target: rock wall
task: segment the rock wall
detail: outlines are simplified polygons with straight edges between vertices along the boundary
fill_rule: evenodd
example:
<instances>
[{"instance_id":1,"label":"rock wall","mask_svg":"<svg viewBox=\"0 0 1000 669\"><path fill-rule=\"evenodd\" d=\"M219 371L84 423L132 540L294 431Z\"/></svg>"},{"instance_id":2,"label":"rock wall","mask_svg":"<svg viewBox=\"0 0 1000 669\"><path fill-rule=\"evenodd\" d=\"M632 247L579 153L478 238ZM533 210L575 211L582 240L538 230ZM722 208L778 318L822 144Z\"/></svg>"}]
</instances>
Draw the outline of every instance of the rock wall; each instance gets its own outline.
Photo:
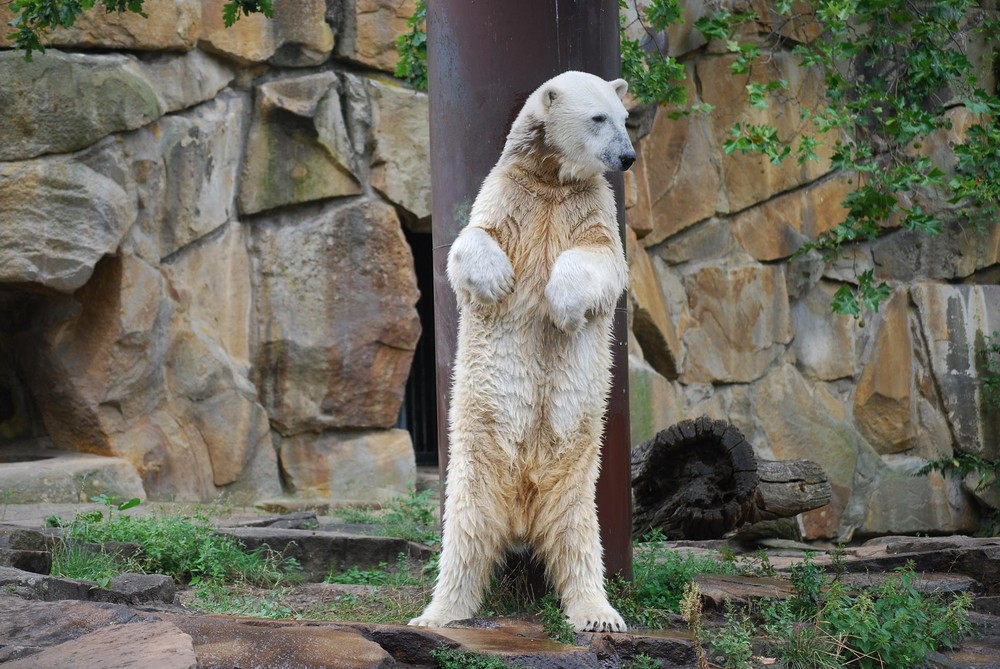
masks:
<instances>
[{"instance_id":1,"label":"rock wall","mask_svg":"<svg viewBox=\"0 0 1000 669\"><path fill-rule=\"evenodd\" d=\"M951 456L956 448L994 458L1000 457L1000 412L985 405L981 380L983 339L1000 328L1000 225L980 235L951 222L939 238L925 239L891 225L876 243L858 245L846 258L827 264L817 257L789 258L802 242L834 227L843 218L842 200L851 187L851 176L832 170L826 153L819 162L771 164L766 157L724 153L721 146L734 122L745 118L774 125L786 137L803 122L798 111L820 100L822 82L784 53L754 66L754 77L777 76L788 81L792 103L759 110L749 106L744 78L728 74L732 57L720 46L706 43L692 25L712 4L690 0L684 4L686 22L673 27L664 41L686 67L689 102L709 102L715 110L675 120L653 110L637 108L631 118L640 156L626 180L632 275L632 345L630 349L633 442L639 443L675 420L704 414L733 421L764 458L817 460L829 475L834 497L831 505L800 516L800 529L806 538L840 538L889 533L939 533L973 531L988 498L975 490L978 480L914 475L928 460ZM877 317L861 326L851 318L832 313L830 303L837 288L868 268L892 287L893 295ZM933 136L924 149L943 170L952 169L950 136ZM986 85L997 85L987 72Z\"/></svg>"},{"instance_id":2,"label":"rock wall","mask_svg":"<svg viewBox=\"0 0 1000 669\"><path fill-rule=\"evenodd\" d=\"M414 2L275 0L275 21L251 15L229 29L222 27L222 0L146 0L148 18L92 11L71 28L51 33L47 51L26 62L23 54L0 49L0 402L0 457L31 443L107 456L132 464L150 499L208 501L223 495L238 503L288 495L343 501L379 501L412 488L416 469L408 433L394 428L420 327L413 258L401 226L428 224L427 99L385 76L397 60L393 45ZM11 20L4 6L0 22Z\"/></svg>"},{"instance_id":3,"label":"rock wall","mask_svg":"<svg viewBox=\"0 0 1000 669\"><path fill-rule=\"evenodd\" d=\"M226 30L221 24L221 0L147 0L148 18L98 13L50 36L51 49L27 63L19 52L0 51L0 424L0 457L4 442L44 437L58 448L118 457L134 465L150 498L208 500L222 493L240 501L283 495L341 500L383 499L413 484L413 454L407 433L393 429L419 331L413 258L402 232L429 230L427 100L387 76L396 62L393 41L414 9L412 0L275 0L275 21L252 15ZM674 120L652 108L634 108L632 120L639 160L625 178L631 287L630 373L634 443L683 418L705 414L734 421L764 457L814 459L828 471L834 503L800 518L807 538L974 530L979 518L972 484L938 475L912 476L927 461L963 449L1000 458L1000 418L983 407L980 353L985 336L1000 328L1000 227L978 237L950 225L942 237L918 246L909 232L893 230L839 262L789 258L801 242L835 226L851 183L824 160L803 165L725 153L721 146L734 122L750 112L743 81L728 74L732 55L705 43L691 25L710 3L689 0L667 43L686 66L690 100L712 103L715 111ZM835 288L869 267L893 286L892 300L864 327L829 310ZM759 70L787 79L796 104L751 112L789 133L803 122L797 109L821 98L821 80L781 54ZM948 137L939 137L930 154L947 156Z\"/></svg>"}]
</instances>

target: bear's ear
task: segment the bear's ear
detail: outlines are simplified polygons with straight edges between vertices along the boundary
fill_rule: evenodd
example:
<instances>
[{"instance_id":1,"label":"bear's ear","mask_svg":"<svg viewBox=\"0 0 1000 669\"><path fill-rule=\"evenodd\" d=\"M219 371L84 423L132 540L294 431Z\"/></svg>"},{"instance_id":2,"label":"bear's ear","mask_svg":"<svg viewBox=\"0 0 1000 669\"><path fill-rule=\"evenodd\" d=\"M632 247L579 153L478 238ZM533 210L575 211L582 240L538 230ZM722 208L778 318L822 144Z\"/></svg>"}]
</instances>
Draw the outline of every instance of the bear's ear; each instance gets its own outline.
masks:
<instances>
[{"instance_id":1,"label":"bear's ear","mask_svg":"<svg viewBox=\"0 0 1000 669\"><path fill-rule=\"evenodd\" d=\"M627 92L628 88L628 84L626 80L622 79L617 79L610 82L616 93L619 98L623 98Z\"/></svg>"},{"instance_id":2,"label":"bear's ear","mask_svg":"<svg viewBox=\"0 0 1000 669\"><path fill-rule=\"evenodd\" d=\"M555 85L549 85L544 88L541 94L541 101L544 109L548 110L560 94L560 92Z\"/></svg>"}]
</instances>

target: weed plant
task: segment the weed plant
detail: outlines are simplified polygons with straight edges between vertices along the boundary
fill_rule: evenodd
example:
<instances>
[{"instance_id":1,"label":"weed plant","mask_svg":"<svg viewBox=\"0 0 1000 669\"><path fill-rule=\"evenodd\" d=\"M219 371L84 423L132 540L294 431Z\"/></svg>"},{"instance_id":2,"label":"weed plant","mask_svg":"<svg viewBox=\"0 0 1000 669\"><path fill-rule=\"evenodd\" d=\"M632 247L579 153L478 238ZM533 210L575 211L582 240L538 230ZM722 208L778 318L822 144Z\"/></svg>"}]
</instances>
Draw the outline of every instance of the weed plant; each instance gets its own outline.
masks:
<instances>
[{"instance_id":1,"label":"weed plant","mask_svg":"<svg viewBox=\"0 0 1000 669\"><path fill-rule=\"evenodd\" d=\"M113 498L101 497L94 500L105 503L105 510L78 514L74 520L63 527L63 540L53 552L53 574L95 580L105 585L116 575L124 572L157 573L170 575L180 582L198 586L235 582L264 587L277 587L293 575L298 566L294 559L286 559L266 549L247 552L235 538L217 534L204 513L199 511L191 515L169 515L164 512L132 517L123 511L138 505L138 499L118 504ZM111 554L88 551L82 543L103 544L107 542L125 542L139 544L143 550L127 560ZM63 524L51 518L49 524Z\"/></svg>"},{"instance_id":2,"label":"weed plant","mask_svg":"<svg viewBox=\"0 0 1000 669\"><path fill-rule=\"evenodd\" d=\"M659 628L669 624L670 614L679 613L679 606L686 584L699 574L733 574L746 573L749 568L734 559L721 560L668 550L663 544L665 537L658 529L646 536L642 547L637 546L633 567L634 577L632 582L616 579L608 582L608 591L613 605L625 619L629 627Z\"/></svg>"},{"instance_id":3,"label":"weed plant","mask_svg":"<svg viewBox=\"0 0 1000 669\"><path fill-rule=\"evenodd\" d=\"M396 537L428 545L436 545L440 543L440 536L435 511L437 504L431 498L432 490L425 490L418 493L414 492L407 496L394 498L388 501L382 510L376 511L351 508L338 509L335 513L345 522L372 525L378 535Z\"/></svg>"},{"instance_id":4,"label":"weed plant","mask_svg":"<svg viewBox=\"0 0 1000 669\"><path fill-rule=\"evenodd\" d=\"M327 583L336 584L354 584L376 586L403 587L408 586L420 586L425 584L425 578L414 576L412 571L410 561L405 553L399 553L395 565L390 569L389 564L381 561L376 568L363 570L355 565L339 573L331 573L323 580Z\"/></svg>"},{"instance_id":5,"label":"weed plant","mask_svg":"<svg viewBox=\"0 0 1000 669\"><path fill-rule=\"evenodd\" d=\"M551 593L541 600L541 615L543 630L550 639L568 645L573 645L576 641L576 631L562 610L556 597Z\"/></svg>"},{"instance_id":6,"label":"weed plant","mask_svg":"<svg viewBox=\"0 0 1000 669\"><path fill-rule=\"evenodd\" d=\"M911 563L900 569L876 587L853 594L843 583L836 581L828 585L816 566L808 559L791 572L795 595L787 601L766 603L761 610L765 633L778 641L777 652L787 669L832 669L846 667L853 669L900 669L919 666L930 651L953 648L957 642L971 633L972 627L967 615L972 603L971 594L964 593L950 600L940 595L920 593L916 587L918 577Z\"/></svg>"}]
</instances>

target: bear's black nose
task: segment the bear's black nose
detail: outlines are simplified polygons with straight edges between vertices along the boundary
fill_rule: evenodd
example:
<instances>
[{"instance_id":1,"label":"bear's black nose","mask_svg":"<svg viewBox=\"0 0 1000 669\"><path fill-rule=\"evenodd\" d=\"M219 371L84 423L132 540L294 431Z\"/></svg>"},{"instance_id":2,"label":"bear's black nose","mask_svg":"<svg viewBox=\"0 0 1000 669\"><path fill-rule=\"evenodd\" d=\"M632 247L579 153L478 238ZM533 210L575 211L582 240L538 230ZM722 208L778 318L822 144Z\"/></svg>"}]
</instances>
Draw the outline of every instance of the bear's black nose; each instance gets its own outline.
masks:
<instances>
[{"instance_id":1,"label":"bear's black nose","mask_svg":"<svg viewBox=\"0 0 1000 669\"><path fill-rule=\"evenodd\" d=\"M622 154L620 157L621 167L622 171L627 170L632 166L635 161L635 154L631 152L626 154Z\"/></svg>"}]
</instances>

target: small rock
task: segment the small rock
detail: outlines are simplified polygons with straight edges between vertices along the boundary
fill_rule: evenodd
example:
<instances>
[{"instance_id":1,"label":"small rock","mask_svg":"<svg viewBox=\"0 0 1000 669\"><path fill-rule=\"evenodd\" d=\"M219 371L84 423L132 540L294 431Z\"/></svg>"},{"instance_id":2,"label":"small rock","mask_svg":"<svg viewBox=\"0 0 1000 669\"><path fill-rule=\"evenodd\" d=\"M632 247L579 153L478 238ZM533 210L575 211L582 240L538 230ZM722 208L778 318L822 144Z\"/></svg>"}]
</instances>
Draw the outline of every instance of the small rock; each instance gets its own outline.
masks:
<instances>
[{"instance_id":1,"label":"small rock","mask_svg":"<svg viewBox=\"0 0 1000 669\"><path fill-rule=\"evenodd\" d=\"M115 593L124 596L124 603L132 605L147 602L157 601L172 604L176 596L176 584L171 577L160 574L137 574L129 573L120 575L112 580L109 589Z\"/></svg>"},{"instance_id":2,"label":"small rock","mask_svg":"<svg viewBox=\"0 0 1000 669\"><path fill-rule=\"evenodd\" d=\"M6 525L0 525L0 548L6 548L18 550L35 551L44 551L49 549L50 541L43 532L38 531L15 525Z\"/></svg>"},{"instance_id":3,"label":"small rock","mask_svg":"<svg viewBox=\"0 0 1000 669\"><path fill-rule=\"evenodd\" d=\"M85 600L89 598L90 590L97 585L93 582L42 575L11 567L0 567L0 587L5 592L17 595L26 599L39 600L48 602L60 600Z\"/></svg>"},{"instance_id":4,"label":"small rock","mask_svg":"<svg viewBox=\"0 0 1000 669\"><path fill-rule=\"evenodd\" d=\"M38 574L47 574L51 573L52 557L49 551L22 550L6 548L0 548L0 566L10 567Z\"/></svg>"}]
</instances>

